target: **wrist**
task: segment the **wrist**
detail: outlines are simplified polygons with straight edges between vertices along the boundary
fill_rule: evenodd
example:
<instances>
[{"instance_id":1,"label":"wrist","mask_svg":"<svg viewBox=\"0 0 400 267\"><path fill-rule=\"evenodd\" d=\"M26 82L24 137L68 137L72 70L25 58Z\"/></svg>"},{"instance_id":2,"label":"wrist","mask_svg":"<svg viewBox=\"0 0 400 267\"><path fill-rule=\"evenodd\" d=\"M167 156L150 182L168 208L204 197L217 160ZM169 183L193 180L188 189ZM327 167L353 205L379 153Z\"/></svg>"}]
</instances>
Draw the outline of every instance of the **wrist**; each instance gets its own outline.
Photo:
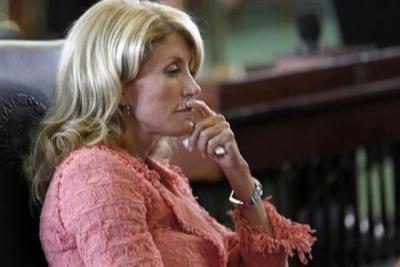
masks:
<instances>
[{"instance_id":1,"label":"wrist","mask_svg":"<svg viewBox=\"0 0 400 267\"><path fill-rule=\"evenodd\" d=\"M253 188L250 194L246 196L239 196L233 189L230 195L229 200L233 205L235 207L240 207L238 208L245 207L249 207L253 206L262 199L263 191L262 185L261 184L256 178L252 178Z\"/></svg>"}]
</instances>

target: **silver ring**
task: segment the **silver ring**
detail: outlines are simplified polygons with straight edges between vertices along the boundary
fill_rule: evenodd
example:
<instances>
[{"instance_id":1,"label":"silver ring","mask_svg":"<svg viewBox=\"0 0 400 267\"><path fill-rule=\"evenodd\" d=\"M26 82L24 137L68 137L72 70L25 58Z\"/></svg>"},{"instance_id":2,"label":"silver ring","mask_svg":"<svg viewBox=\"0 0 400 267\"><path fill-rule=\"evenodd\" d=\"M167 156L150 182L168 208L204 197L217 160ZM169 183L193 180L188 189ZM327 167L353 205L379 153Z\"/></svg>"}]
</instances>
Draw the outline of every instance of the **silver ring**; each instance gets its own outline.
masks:
<instances>
[{"instance_id":1,"label":"silver ring","mask_svg":"<svg viewBox=\"0 0 400 267\"><path fill-rule=\"evenodd\" d=\"M220 156L225 155L226 153L226 152L225 148L221 145L217 146L214 150L215 155Z\"/></svg>"}]
</instances>

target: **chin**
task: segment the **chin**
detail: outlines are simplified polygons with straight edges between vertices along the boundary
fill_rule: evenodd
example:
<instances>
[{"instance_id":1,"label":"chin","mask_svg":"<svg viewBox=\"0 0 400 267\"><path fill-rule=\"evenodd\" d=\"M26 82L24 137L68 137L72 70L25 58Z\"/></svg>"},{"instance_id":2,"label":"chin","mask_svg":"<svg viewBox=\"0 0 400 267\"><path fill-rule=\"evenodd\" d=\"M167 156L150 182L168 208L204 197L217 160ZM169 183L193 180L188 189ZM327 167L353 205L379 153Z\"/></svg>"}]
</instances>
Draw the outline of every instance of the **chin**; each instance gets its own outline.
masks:
<instances>
[{"instance_id":1,"label":"chin","mask_svg":"<svg viewBox=\"0 0 400 267\"><path fill-rule=\"evenodd\" d=\"M174 137L178 137L185 136L190 134L190 132L184 131L178 131L180 132L174 131L175 132L168 136Z\"/></svg>"},{"instance_id":2,"label":"chin","mask_svg":"<svg viewBox=\"0 0 400 267\"><path fill-rule=\"evenodd\" d=\"M176 137L188 135L192 132L190 130L189 132L185 126L178 126L171 129L171 131L169 135L170 136Z\"/></svg>"}]
</instances>

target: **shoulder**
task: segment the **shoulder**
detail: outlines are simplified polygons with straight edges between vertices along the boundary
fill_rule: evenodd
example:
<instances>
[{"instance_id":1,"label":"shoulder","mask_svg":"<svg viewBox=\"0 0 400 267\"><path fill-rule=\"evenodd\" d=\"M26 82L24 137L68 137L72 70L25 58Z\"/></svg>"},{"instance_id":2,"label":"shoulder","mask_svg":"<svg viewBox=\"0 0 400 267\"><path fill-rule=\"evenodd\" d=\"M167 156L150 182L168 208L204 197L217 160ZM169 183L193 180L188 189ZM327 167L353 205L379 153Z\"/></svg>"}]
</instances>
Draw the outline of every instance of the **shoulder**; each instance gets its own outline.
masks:
<instances>
[{"instance_id":1,"label":"shoulder","mask_svg":"<svg viewBox=\"0 0 400 267\"><path fill-rule=\"evenodd\" d=\"M86 147L88 146L83 146L73 151L57 166L56 173L61 173L65 174L83 171L86 170L99 168L106 169L115 165L124 165L124 163L118 155L119 152L110 148L106 148L103 146L97 146Z\"/></svg>"},{"instance_id":2,"label":"shoulder","mask_svg":"<svg viewBox=\"0 0 400 267\"><path fill-rule=\"evenodd\" d=\"M127 209L131 210L135 209L138 213L134 214L146 214L146 210L151 197L148 186L145 181L146 173L136 168L140 163L127 153L119 149L114 149L103 146L93 146L89 147L82 147L74 151L59 165L52 182L54 182L51 193L52 197L46 201L53 201L60 211L61 216L61 220L70 233L80 230L75 226L86 220L87 223L91 223L93 217L102 218L125 218L131 214L127 213Z\"/></svg>"},{"instance_id":3,"label":"shoulder","mask_svg":"<svg viewBox=\"0 0 400 267\"><path fill-rule=\"evenodd\" d=\"M113 163L122 162L125 157L122 149L113 148L102 145L95 145L93 146L82 146L71 152L62 163L64 165L68 165L79 164L79 162L87 164L88 163L93 164L106 163L110 161Z\"/></svg>"},{"instance_id":4,"label":"shoulder","mask_svg":"<svg viewBox=\"0 0 400 267\"><path fill-rule=\"evenodd\" d=\"M130 182L138 176L141 176L140 163L121 149L116 149L100 145L88 147L84 146L77 149L70 153L67 157L56 169L55 176L61 178L63 186L69 188L78 188L85 185L103 183Z\"/></svg>"}]
</instances>

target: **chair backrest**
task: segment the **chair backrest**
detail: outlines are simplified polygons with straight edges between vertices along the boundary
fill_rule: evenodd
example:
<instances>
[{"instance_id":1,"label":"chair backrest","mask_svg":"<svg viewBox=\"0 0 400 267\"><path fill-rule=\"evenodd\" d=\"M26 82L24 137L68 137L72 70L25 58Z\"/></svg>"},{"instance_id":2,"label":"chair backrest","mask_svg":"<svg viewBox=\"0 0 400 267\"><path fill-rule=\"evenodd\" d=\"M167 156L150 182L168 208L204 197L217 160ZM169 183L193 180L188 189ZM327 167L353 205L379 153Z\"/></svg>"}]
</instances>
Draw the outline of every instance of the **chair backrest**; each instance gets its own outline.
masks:
<instances>
[{"instance_id":1,"label":"chair backrest","mask_svg":"<svg viewBox=\"0 0 400 267\"><path fill-rule=\"evenodd\" d=\"M21 30L17 24L17 23L11 20L7 20L3 21L0 21L0 39L19 39L22 37L22 33Z\"/></svg>"},{"instance_id":2,"label":"chair backrest","mask_svg":"<svg viewBox=\"0 0 400 267\"><path fill-rule=\"evenodd\" d=\"M40 244L38 233L39 211L30 210L28 186L22 171L22 161L27 151L30 142L29 135L33 126L44 114L50 102L54 85L60 53L63 44L63 40L46 41L0 40L0 47L0 266L47 266Z\"/></svg>"}]
</instances>

